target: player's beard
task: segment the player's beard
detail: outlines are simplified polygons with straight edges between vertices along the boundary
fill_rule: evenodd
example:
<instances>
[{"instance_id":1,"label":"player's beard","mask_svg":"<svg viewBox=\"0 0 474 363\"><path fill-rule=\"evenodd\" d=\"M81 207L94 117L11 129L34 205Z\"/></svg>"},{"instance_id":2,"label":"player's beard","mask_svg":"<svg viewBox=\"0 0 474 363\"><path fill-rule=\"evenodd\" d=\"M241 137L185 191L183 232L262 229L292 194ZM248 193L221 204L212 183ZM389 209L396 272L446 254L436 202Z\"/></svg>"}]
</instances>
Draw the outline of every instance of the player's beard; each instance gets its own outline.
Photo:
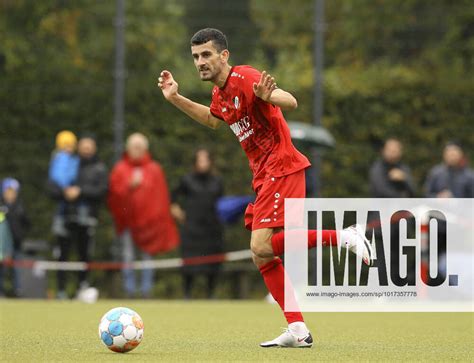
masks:
<instances>
[{"instance_id":1,"label":"player's beard","mask_svg":"<svg viewBox=\"0 0 474 363\"><path fill-rule=\"evenodd\" d=\"M204 68L199 70L199 75L201 80L204 81L214 81L219 73L220 71L220 69L215 69L217 68L212 69L209 67L204 67Z\"/></svg>"},{"instance_id":2,"label":"player's beard","mask_svg":"<svg viewBox=\"0 0 474 363\"><path fill-rule=\"evenodd\" d=\"M199 71L199 75L201 80L204 81L212 81L214 79L215 75L209 70L204 70L206 71Z\"/></svg>"}]
</instances>

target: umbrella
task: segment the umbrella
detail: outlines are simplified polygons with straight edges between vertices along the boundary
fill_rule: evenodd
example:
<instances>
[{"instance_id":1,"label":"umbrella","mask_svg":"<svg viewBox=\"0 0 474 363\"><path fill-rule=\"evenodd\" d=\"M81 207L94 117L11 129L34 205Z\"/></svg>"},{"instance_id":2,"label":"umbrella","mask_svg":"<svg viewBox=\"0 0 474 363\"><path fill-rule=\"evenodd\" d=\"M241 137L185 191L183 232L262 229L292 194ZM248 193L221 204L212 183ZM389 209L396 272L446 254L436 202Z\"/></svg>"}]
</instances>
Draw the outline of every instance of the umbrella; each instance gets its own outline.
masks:
<instances>
[{"instance_id":1,"label":"umbrella","mask_svg":"<svg viewBox=\"0 0 474 363\"><path fill-rule=\"evenodd\" d=\"M334 138L327 129L321 126L316 126L309 124L301 122L294 121L290 121L288 124L290 129L290 133L293 140L297 141L304 146L323 147L331 148L335 146L335 142Z\"/></svg>"}]
</instances>

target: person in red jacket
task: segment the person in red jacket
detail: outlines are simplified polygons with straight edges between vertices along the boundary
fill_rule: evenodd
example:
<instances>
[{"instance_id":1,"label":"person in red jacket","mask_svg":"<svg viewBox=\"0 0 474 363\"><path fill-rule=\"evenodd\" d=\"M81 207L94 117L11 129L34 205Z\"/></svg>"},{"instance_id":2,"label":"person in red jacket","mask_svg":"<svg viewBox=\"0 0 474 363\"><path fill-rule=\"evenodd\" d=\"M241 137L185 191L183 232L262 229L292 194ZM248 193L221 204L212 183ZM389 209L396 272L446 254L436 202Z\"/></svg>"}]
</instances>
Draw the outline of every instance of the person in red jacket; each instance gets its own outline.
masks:
<instances>
[{"instance_id":1,"label":"person in red jacket","mask_svg":"<svg viewBox=\"0 0 474 363\"><path fill-rule=\"evenodd\" d=\"M109 186L108 205L114 219L116 229L122 248L123 261L126 265L135 260L136 254L140 252L142 260L151 260L153 255L174 249L179 243L179 237L175 223L170 212L170 198L164 173L159 163L153 161L149 152L149 141L142 133L134 133L127 139L125 152L122 158L114 167L110 176ZM153 284L153 269L144 269L141 275L141 297L150 297ZM134 269L123 268L124 287L127 296L131 297L136 294Z\"/></svg>"}]
</instances>

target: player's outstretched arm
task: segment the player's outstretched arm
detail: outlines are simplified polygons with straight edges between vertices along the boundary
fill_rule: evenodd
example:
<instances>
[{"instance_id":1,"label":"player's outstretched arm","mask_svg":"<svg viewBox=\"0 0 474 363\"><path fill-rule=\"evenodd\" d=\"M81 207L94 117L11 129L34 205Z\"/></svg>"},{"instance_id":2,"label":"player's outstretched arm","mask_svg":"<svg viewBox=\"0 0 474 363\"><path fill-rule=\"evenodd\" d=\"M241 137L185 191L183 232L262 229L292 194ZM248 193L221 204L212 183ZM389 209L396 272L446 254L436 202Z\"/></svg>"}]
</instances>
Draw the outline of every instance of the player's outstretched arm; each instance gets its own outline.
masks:
<instances>
[{"instance_id":1,"label":"player's outstretched arm","mask_svg":"<svg viewBox=\"0 0 474 363\"><path fill-rule=\"evenodd\" d=\"M293 95L283 90L278 88L274 78L269 74L265 71L263 71L260 78L259 83L254 83L253 88L255 95L263 100L279 107L285 110L292 110L297 108L297 101Z\"/></svg>"},{"instance_id":2,"label":"player's outstretched arm","mask_svg":"<svg viewBox=\"0 0 474 363\"><path fill-rule=\"evenodd\" d=\"M196 121L204 125L213 129L217 129L222 123L222 121L211 114L210 108L195 102L183 96L178 93L178 84L174 79L172 75L169 71L162 71L158 80L158 86L161 90L166 100L167 100L183 112Z\"/></svg>"}]
</instances>

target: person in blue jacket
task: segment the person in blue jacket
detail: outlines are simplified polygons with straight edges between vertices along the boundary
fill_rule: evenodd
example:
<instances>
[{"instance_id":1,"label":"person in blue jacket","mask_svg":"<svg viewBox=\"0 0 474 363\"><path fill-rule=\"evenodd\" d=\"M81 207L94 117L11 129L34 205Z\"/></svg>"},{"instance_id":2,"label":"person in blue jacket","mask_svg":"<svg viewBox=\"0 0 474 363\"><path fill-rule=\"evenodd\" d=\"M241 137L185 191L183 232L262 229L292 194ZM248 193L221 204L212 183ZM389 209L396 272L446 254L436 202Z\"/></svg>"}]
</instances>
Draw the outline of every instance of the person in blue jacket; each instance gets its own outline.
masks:
<instances>
[{"instance_id":1,"label":"person in blue jacket","mask_svg":"<svg viewBox=\"0 0 474 363\"><path fill-rule=\"evenodd\" d=\"M49 179L54 182L63 189L72 185L73 185L77 177L79 165L79 159L77 155L75 155L75 151L77 143L77 137L70 131L65 130L58 133L56 139L56 149L51 160L49 170Z\"/></svg>"},{"instance_id":2,"label":"person in blue jacket","mask_svg":"<svg viewBox=\"0 0 474 363\"><path fill-rule=\"evenodd\" d=\"M49 167L48 180L48 184L53 184L62 190L66 190L69 187L73 186L76 181L78 175L80 159L75 153L77 144L77 139L74 133L67 130L63 130L56 135L56 148L53 153ZM65 225L66 201L59 201L58 208L53 218L52 231L55 236L60 237L65 237L68 233Z\"/></svg>"}]
</instances>

